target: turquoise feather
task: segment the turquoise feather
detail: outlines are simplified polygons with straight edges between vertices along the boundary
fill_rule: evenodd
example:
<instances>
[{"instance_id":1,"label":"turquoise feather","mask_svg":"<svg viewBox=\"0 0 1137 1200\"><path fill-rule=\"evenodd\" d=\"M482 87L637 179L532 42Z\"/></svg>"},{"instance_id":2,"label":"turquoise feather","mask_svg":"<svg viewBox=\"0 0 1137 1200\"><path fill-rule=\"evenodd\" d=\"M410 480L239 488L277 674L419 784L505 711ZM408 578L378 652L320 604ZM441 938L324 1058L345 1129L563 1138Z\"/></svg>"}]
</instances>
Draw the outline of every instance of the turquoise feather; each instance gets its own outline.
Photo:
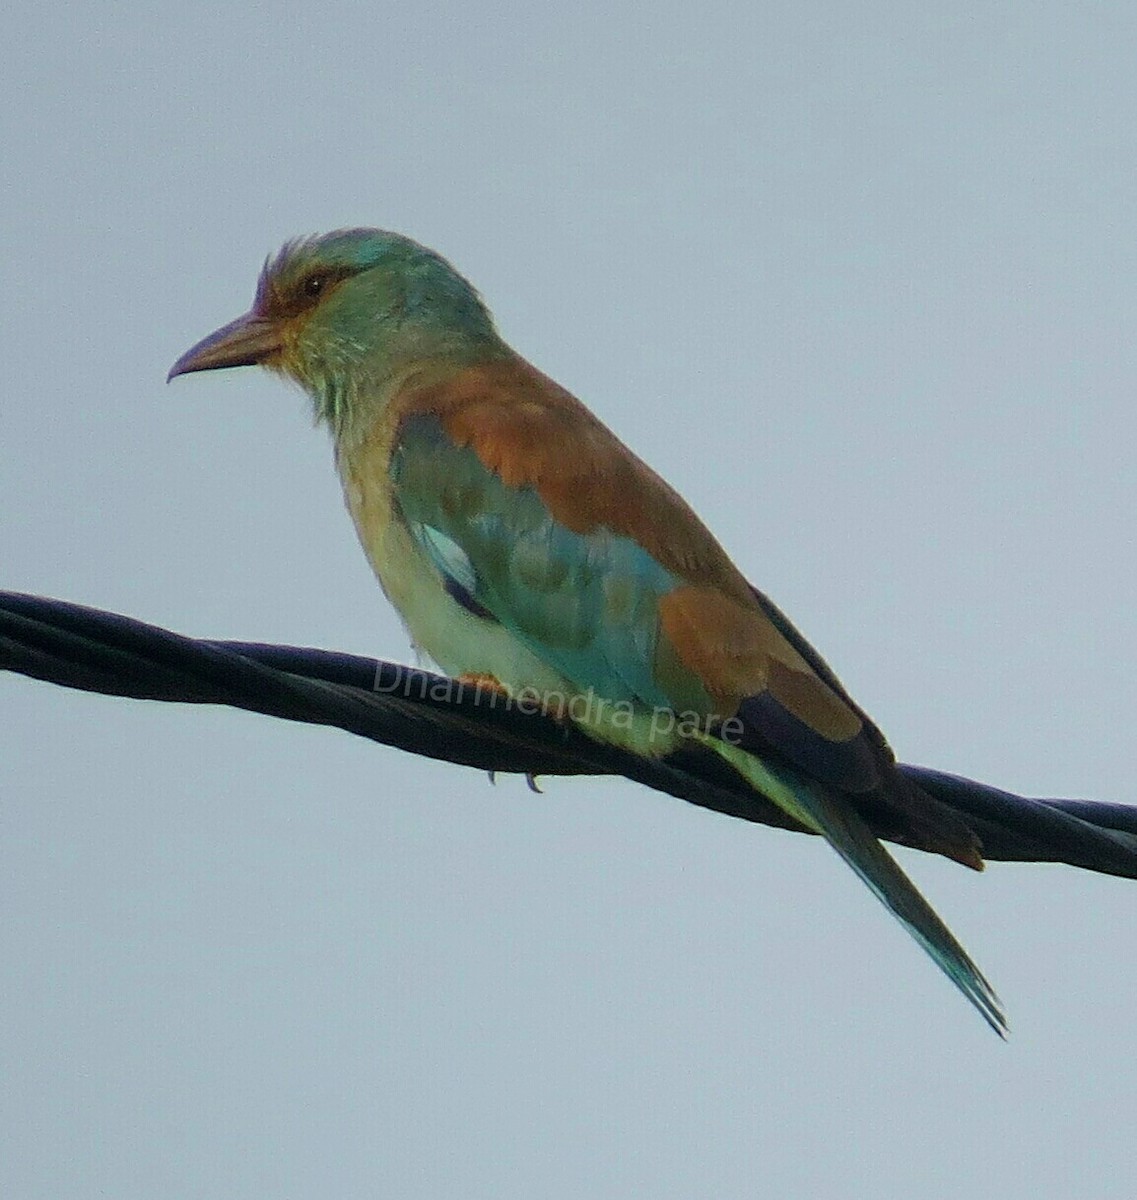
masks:
<instances>
[{"instance_id":1,"label":"turquoise feather","mask_svg":"<svg viewBox=\"0 0 1137 1200\"><path fill-rule=\"evenodd\" d=\"M513 489L484 467L472 449L453 446L432 417L414 417L404 424L390 465L395 498L413 538L443 576L455 581L497 620L581 689L609 699L655 708L675 704L654 677L659 598L676 586L676 579L636 543L602 529L586 534L573 533L556 523L532 488Z\"/></svg>"}]
</instances>

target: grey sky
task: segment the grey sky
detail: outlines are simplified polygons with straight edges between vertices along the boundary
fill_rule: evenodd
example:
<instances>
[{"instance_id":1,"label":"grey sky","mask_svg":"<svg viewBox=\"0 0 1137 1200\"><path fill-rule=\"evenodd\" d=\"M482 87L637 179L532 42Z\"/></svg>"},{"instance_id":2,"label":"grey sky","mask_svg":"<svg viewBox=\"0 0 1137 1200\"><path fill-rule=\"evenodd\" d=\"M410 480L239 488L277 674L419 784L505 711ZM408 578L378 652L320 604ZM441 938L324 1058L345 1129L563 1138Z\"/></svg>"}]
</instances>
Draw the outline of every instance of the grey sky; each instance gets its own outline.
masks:
<instances>
[{"instance_id":1,"label":"grey sky","mask_svg":"<svg viewBox=\"0 0 1137 1200\"><path fill-rule=\"evenodd\" d=\"M439 248L479 285L513 345L585 400L694 503L751 578L784 606L887 732L901 757L1027 792L1137 801L1131 734L1137 705L1134 515L1136 15L1131 5L833 5L567 6L334 3L243 12L226 5L27 6L6 16L0 63L3 404L0 408L0 585L99 605L199 635L287 641L406 659L408 645L356 546L322 434L311 431L300 396L251 370L162 383L175 356L247 306L261 259L287 236L357 223L399 229ZM1013 1038L1003 1046L821 843L733 822L621 783L548 781L545 795L324 732L238 714L86 697L0 675L0 1195L17 1200L111 1197L887 1197L1133 1195L1137 886L1061 868L993 865L983 877L911 852L899 856L1006 1000Z\"/></svg>"}]
</instances>

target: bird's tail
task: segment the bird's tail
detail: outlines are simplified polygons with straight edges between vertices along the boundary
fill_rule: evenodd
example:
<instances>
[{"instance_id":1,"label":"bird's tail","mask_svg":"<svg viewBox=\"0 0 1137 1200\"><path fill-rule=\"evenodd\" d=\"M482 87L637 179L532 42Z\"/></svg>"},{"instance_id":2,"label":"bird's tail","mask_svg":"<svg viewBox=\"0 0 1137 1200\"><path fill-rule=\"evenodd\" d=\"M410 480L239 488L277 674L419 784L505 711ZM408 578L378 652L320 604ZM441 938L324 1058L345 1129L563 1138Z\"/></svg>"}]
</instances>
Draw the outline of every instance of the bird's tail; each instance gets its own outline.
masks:
<instances>
[{"instance_id":1,"label":"bird's tail","mask_svg":"<svg viewBox=\"0 0 1137 1200\"><path fill-rule=\"evenodd\" d=\"M1005 1038L1008 1028L999 999L974 962L852 806L824 788L782 770L741 749L708 737L705 743L721 755L757 789L803 825L820 833L903 925L999 1035Z\"/></svg>"}]
</instances>

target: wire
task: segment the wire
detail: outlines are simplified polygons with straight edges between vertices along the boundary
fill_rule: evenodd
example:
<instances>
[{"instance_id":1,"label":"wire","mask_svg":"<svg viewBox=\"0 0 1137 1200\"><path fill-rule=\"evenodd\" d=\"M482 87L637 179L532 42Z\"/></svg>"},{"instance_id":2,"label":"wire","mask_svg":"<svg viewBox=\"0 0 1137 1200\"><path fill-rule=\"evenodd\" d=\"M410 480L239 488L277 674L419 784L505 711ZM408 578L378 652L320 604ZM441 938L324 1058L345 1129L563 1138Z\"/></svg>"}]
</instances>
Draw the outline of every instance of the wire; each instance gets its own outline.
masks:
<instances>
[{"instance_id":1,"label":"wire","mask_svg":"<svg viewBox=\"0 0 1137 1200\"><path fill-rule=\"evenodd\" d=\"M0 669L69 688L152 701L225 705L286 720L326 725L419 755L488 771L526 775L618 775L719 813L777 827L805 831L771 802L757 794L718 756L696 745L655 760L592 739L572 725L512 700L493 688L477 687L401 664L311 648L195 639L121 615L44 597L0 591ZM903 764L898 767L919 787L961 815L980 834L985 858L1067 862L1093 870L1137 878L1137 807L1087 801L1035 800L943 773Z\"/></svg>"}]
</instances>

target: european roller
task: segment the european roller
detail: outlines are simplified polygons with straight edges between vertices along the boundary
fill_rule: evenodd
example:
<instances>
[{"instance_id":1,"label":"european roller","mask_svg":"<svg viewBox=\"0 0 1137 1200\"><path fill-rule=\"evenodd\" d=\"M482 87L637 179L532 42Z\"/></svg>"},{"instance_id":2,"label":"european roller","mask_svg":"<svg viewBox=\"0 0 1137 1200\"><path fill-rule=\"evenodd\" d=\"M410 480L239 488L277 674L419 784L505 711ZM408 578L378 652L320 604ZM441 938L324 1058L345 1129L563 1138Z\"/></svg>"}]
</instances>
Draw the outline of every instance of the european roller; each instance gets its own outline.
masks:
<instances>
[{"instance_id":1,"label":"european roller","mask_svg":"<svg viewBox=\"0 0 1137 1200\"><path fill-rule=\"evenodd\" d=\"M615 742L644 756L664 756L685 742L708 748L799 826L822 835L904 925L997 1032L1006 1033L1005 1017L989 983L873 833L982 869L982 841L961 815L899 769L885 737L783 613L748 581L686 501L572 395L505 344L479 294L443 257L403 235L371 229L351 229L291 242L264 266L251 310L199 342L178 360L169 375L258 364L300 383L331 436L345 499L363 549L416 647L449 674L515 695L555 697L556 713L602 741Z\"/></svg>"}]
</instances>

